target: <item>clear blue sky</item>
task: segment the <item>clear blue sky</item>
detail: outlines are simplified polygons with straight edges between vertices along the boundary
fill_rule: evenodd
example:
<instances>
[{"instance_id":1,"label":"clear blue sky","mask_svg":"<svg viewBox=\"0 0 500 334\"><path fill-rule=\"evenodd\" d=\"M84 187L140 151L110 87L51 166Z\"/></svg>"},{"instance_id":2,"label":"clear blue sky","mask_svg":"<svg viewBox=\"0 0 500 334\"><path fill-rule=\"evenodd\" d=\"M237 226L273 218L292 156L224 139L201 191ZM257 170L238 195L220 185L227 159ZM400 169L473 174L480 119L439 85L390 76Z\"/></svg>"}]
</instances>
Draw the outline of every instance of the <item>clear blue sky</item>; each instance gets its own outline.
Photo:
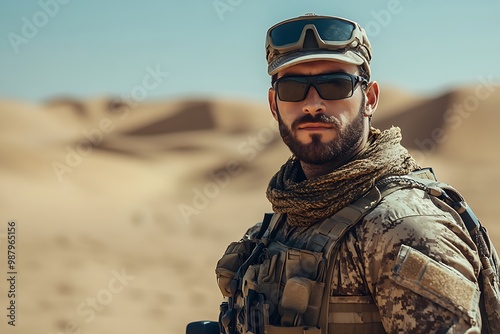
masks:
<instances>
[{"instance_id":1,"label":"clear blue sky","mask_svg":"<svg viewBox=\"0 0 500 334\"><path fill-rule=\"evenodd\" d=\"M498 61L500 53L500 2L495 0L474 1L386 0L327 1L323 0L304 1L294 0L147 0L143 1L119 0L20 0L3 2L0 6L0 98L18 99L37 102L60 94L84 98L106 95L126 96L142 85L145 77L152 71L161 71L156 81L147 81L147 98L172 98L199 94L250 98L265 101L269 84L264 53L265 31L280 20L311 12L319 14L343 16L357 21L367 29L374 51L372 66L373 78L383 84L397 85L403 89L419 93L439 92L456 85L478 83L478 77L492 77L494 81L500 81L500 66Z\"/></svg>"}]
</instances>

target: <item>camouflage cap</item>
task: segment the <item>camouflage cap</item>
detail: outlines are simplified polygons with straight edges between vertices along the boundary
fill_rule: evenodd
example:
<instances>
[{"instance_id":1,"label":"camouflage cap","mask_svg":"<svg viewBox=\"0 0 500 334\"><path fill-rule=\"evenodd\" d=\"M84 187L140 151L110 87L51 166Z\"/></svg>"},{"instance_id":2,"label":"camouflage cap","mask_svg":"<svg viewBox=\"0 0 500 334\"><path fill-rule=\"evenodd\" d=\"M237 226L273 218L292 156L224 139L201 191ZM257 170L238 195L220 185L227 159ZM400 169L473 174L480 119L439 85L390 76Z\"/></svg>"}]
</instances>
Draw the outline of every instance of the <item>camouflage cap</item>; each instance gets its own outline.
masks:
<instances>
[{"instance_id":1,"label":"camouflage cap","mask_svg":"<svg viewBox=\"0 0 500 334\"><path fill-rule=\"evenodd\" d=\"M268 74L273 75L283 69L296 64L319 60L329 60L362 66L370 77L370 61L372 57L371 46L364 29L357 23L343 18L332 16L319 16L312 14L301 16L283 21L273 26L267 31L266 44L266 56L268 64Z\"/></svg>"}]
</instances>

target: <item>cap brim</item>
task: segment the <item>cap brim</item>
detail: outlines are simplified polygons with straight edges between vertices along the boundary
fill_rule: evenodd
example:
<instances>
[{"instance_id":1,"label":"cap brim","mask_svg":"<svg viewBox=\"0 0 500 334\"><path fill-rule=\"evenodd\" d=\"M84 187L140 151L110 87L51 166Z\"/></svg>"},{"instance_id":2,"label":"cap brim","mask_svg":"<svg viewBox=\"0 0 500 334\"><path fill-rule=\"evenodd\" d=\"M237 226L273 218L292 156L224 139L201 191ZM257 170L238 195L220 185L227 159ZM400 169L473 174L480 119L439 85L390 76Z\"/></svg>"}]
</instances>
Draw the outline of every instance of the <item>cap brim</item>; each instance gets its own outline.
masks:
<instances>
[{"instance_id":1,"label":"cap brim","mask_svg":"<svg viewBox=\"0 0 500 334\"><path fill-rule=\"evenodd\" d=\"M268 74L273 75L277 73L277 72L293 65L314 61L323 60L337 61L338 62L357 65L360 65L364 63L364 59L355 53L351 51L347 51L344 53L337 53L330 51L317 51L301 52L296 52L285 54L279 57L272 62L268 67Z\"/></svg>"}]
</instances>

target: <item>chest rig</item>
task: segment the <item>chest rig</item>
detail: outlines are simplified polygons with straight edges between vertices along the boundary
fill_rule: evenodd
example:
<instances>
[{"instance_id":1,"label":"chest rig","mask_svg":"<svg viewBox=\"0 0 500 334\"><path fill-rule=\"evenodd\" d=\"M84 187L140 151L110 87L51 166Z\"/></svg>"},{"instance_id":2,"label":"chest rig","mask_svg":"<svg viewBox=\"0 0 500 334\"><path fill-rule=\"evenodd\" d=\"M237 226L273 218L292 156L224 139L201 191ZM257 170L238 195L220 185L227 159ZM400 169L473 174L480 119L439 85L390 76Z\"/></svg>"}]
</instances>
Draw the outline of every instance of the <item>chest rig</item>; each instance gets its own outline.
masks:
<instances>
[{"instance_id":1,"label":"chest rig","mask_svg":"<svg viewBox=\"0 0 500 334\"><path fill-rule=\"evenodd\" d=\"M221 290L229 299L221 305L220 325L222 333L285 334L313 334L328 333L327 327L335 327L335 333L354 333L359 332L384 333L377 308L370 296L346 296L338 297L330 296L330 285L332 272L330 263L339 247L339 242L348 230L360 220L364 215L378 204L382 198L379 189L374 187L364 196L316 226L304 248L296 248L290 247L273 239L274 233L285 217L278 214L266 214L262 227L256 238L258 242L243 263L240 262L247 256L234 255L251 246L252 240L244 240L230 245L224 256L219 262L216 270ZM349 330L343 331L342 326Z\"/></svg>"},{"instance_id":2,"label":"chest rig","mask_svg":"<svg viewBox=\"0 0 500 334\"><path fill-rule=\"evenodd\" d=\"M370 296L331 296L332 264L340 245L340 241L347 231L358 222L370 211L379 204L383 197L397 190L407 188L419 188L431 195L443 199L449 198L449 202L462 203L466 206L455 208L462 218L474 239L486 232L462 198L450 198L445 190L434 186L437 183L431 169L425 169L404 177L390 177L383 179L362 197L316 226L304 248L290 247L273 239L275 232L285 218L278 214L266 214L260 230L254 238L246 239L231 244L217 265L216 271L220 289L229 300L222 303L219 321L221 334L249 333L258 334L318 334L385 333L377 307ZM489 268L498 268L498 259L489 253L490 245L485 245L483 239L482 261L494 259ZM495 318L498 311L498 303L490 307L489 318ZM498 289L498 275L489 280ZM456 192L451 187L447 193Z\"/></svg>"}]
</instances>

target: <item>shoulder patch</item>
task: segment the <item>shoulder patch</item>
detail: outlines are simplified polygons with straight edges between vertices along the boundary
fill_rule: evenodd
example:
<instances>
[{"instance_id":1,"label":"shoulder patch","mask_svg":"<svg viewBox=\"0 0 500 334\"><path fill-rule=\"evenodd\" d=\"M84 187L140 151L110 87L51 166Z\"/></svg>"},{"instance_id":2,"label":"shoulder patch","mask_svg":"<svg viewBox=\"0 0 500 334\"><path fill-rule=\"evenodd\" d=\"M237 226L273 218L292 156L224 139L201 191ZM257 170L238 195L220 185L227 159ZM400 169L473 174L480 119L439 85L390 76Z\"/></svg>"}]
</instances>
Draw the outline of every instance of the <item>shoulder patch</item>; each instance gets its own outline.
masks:
<instances>
[{"instance_id":1,"label":"shoulder patch","mask_svg":"<svg viewBox=\"0 0 500 334\"><path fill-rule=\"evenodd\" d=\"M424 254L406 245L401 245L392 274L391 279L400 285L424 297L456 314L461 316L472 325L476 324L475 320L479 311L479 305L480 291L477 285L466 278L457 271L432 259Z\"/></svg>"}]
</instances>

